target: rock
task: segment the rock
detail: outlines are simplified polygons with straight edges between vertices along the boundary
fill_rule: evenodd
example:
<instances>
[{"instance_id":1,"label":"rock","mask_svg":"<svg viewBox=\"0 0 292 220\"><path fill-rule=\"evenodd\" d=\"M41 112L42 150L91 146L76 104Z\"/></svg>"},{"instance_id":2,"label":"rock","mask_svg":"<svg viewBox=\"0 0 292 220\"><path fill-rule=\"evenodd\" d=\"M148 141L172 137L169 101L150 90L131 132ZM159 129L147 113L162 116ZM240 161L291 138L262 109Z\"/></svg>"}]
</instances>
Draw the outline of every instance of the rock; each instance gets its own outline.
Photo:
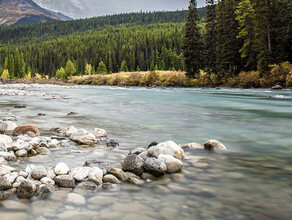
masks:
<instances>
[{"instance_id":1,"label":"rock","mask_svg":"<svg viewBox=\"0 0 292 220\"><path fill-rule=\"evenodd\" d=\"M84 163L83 167L97 167L103 170L105 174L107 172L110 167L111 166L107 163L102 161L96 160L88 160Z\"/></svg>"},{"instance_id":2,"label":"rock","mask_svg":"<svg viewBox=\"0 0 292 220\"><path fill-rule=\"evenodd\" d=\"M102 170L101 169L97 167L93 167L93 169L92 167L88 175L88 178L90 178L94 180L98 183L101 184L103 179L103 174L104 174Z\"/></svg>"},{"instance_id":3,"label":"rock","mask_svg":"<svg viewBox=\"0 0 292 220\"><path fill-rule=\"evenodd\" d=\"M7 151L7 148L11 146L13 141L9 136L5 135L0 135L0 150L3 151Z\"/></svg>"},{"instance_id":4,"label":"rock","mask_svg":"<svg viewBox=\"0 0 292 220\"><path fill-rule=\"evenodd\" d=\"M72 135L77 133L78 131L78 129L73 126L69 126L71 127L67 128L66 132L65 130L65 135L66 137L70 137Z\"/></svg>"},{"instance_id":5,"label":"rock","mask_svg":"<svg viewBox=\"0 0 292 220\"><path fill-rule=\"evenodd\" d=\"M52 179L48 177L44 177L39 181L43 184L49 185L53 185L54 186L55 185L55 181Z\"/></svg>"},{"instance_id":6,"label":"rock","mask_svg":"<svg viewBox=\"0 0 292 220\"><path fill-rule=\"evenodd\" d=\"M33 149L28 152L29 156L35 156L39 153L35 152L37 151Z\"/></svg>"},{"instance_id":7,"label":"rock","mask_svg":"<svg viewBox=\"0 0 292 220\"><path fill-rule=\"evenodd\" d=\"M37 116L46 116L46 114L44 113L38 113Z\"/></svg>"},{"instance_id":8,"label":"rock","mask_svg":"<svg viewBox=\"0 0 292 220\"><path fill-rule=\"evenodd\" d=\"M62 162L61 162L59 163L58 163L54 169L55 174L58 175L64 175L68 174L70 170L68 166L66 166L68 165Z\"/></svg>"},{"instance_id":9,"label":"rock","mask_svg":"<svg viewBox=\"0 0 292 220\"><path fill-rule=\"evenodd\" d=\"M102 186L102 188L106 190L117 191L119 190L119 186L117 184L107 183L103 183Z\"/></svg>"},{"instance_id":10,"label":"rock","mask_svg":"<svg viewBox=\"0 0 292 220\"><path fill-rule=\"evenodd\" d=\"M0 201L2 200L6 200L13 196L15 194L16 190L15 188L12 188L4 191L0 191ZM3 217L3 213L1 213L1 220Z\"/></svg>"},{"instance_id":11,"label":"rock","mask_svg":"<svg viewBox=\"0 0 292 220\"><path fill-rule=\"evenodd\" d=\"M128 179L129 184L130 183L136 185L143 185L145 182L142 180L137 178L131 177Z\"/></svg>"},{"instance_id":12,"label":"rock","mask_svg":"<svg viewBox=\"0 0 292 220\"><path fill-rule=\"evenodd\" d=\"M66 115L69 116L74 116L78 114L75 112L70 112Z\"/></svg>"},{"instance_id":13,"label":"rock","mask_svg":"<svg viewBox=\"0 0 292 220\"><path fill-rule=\"evenodd\" d=\"M9 180L9 181L12 185L13 184L17 178L18 177L18 173L16 172L11 172L13 173L9 173L4 176Z\"/></svg>"},{"instance_id":14,"label":"rock","mask_svg":"<svg viewBox=\"0 0 292 220\"><path fill-rule=\"evenodd\" d=\"M184 156L184 152L182 148L177 145L177 144L172 141L166 141L168 142L163 142L158 144L158 145L150 147L148 150L149 157L150 156L158 158L159 155L162 154L174 156L175 158L182 159Z\"/></svg>"},{"instance_id":15,"label":"rock","mask_svg":"<svg viewBox=\"0 0 292 220\"><path fill-rule=\"evenodd\" d=\"M210 140L204 143L204 149L207 150L211 151L222 150L228 150L228 148L218 141L216 140Z\"/></svg>"},{"instance_id":16,"label":"rock","mask_svg":"<svg viewBox=\"0 0 292 220\"><path fill-rule=\"evenodd\" d=\"M4 167L1 166L0 169L0 176L6 175L7 174L11 172L8 168Z\"/></svg>"},{"instance_id":17,"label":"rock","mask_svg":"<svg viewBox=\"0 0 292 220\"><path fill-rule=\"evenodd\" d=\"M144 160L146 160L148 157L148 151L145 151L141 153L140 152L139 157L140 157Z\"/></svg>"},{"instance_id":18,"label":"rock","mask_svg":"<svg viewBox=\"0 0 292 220\"><path fill-rule=\"evenodd\" d=\"M0 176L0 191L8 190L8 189L12 188L12 186L9 180L6 176Z\"/></svg>"},{"instance_id":19,"label":"rock","mask_svg":"<svg viewBox=\"0 0 292 220\"><path fill-rule=\"evenodd\" d=\"M142 158L134 154L130 154L132 155L128 155L122 162L122 170L124 171L128 171L133 173L139 176L141 176L143 172L144 168L143 167L144 163Z\"/></svg>"},{"instance_id":20,"label":"rock","mask_svg":"<svg viewBox=\"0 0 292 220\"><path fill-rule=\"evenodd\" d=\"M78 134L72 134L70 137L70 139L76 142L86 145L92 145L97 144L97 140L95 136L92 134L80 134L76 133Z\"/></svg>"},{"instance_id":21,"label":"rock","mask_svg":"<svg viewBox=\"0 0 292 220\"><path fill-rule=\"evenodd\" d=\"M15 152L15 156L18 157L27 157L27 151L24 149L20 150L19 150Z\"/></svg>"},{"instance_id":22,"label":"rock","mask_svg":"<svg viewBox=\"0 0 292 220\"><path fill-rule=\"evenodd\" d=\"M27 172L21 171L19 172L19 176L21 176L25 178L28 177L29 174Z\"/></svg>"},{"instance_id":23,"label":"rock","mask_svg":"<svg viewBox=\"0 0 292 220\"><path fill-rule=\"evenodd\" d=\"M37 196L39 199L43 199L44 200L48 198L50 198L48 197L54 193L56 189L55 188L52 184L44 184L40 186L37 191Z\"/></svg>"},{"instance_id":24,"label":"rock","mask_svg":"<svg viewBox=\"0 0 292 220\"><path fill-rule=\"evenodd\" d=\"M13 152L0 152L0 157L2 157L7 161L16 161L17 159L17 158Z\"/></svg>"},{"instance_id":25,"label":"rock","mask_svg":"<svg viewBox=\"0 0 292 220\"><path fill-rule=\"evenodd\" d=\"M81 167L73 169L72 170L70 173L74 178L76 181L80 182L84 180L88 175L90 171L90 168L88 167Z\"/></svg>"},{"instance_id":26,"label":"rock","mask_svg":"<svg viewBox=\"0 0 292 220\"><path fill-rule=\"evenodd\" d=\"M200 145L202 144L194 143L187 143L189 144L185 144L179 145L179 146L184 149L184 148L195 149L200 150L204 150L204 146Z\"/></svg>"},{"instance_id":27,"label":"rock","mask_svg":"<svg viewBox=\"0 0 292 220\"><path fill-rule=\"evenodd\" d=\"M151 180L152 181L156 179L157 178L153 175L149 173L143 173L141 177L143 180Z\"/></svg>"},{"instance_id":28,"label":"rock","mask_svg":"<svg viewBox=\"0 0 292 220\"><path fill-rule=\"evenodd\" d=\"M47 177L53 180L56 176L56 175L53 169L49 169L48 172Z\"/></svg>"},{"instance_id":29,"label":"rock","mask_svg":"<svg viewBox=\"0 0 292 220\"><path fill-rule=\"evenodd\" d=\"M107 140L106 144L108 148L109 147L115 147L119 146L119 142L113 139L109 139L111 140Z\"/></svg>"},{"instance_id":30,"label":"rock","mask_svg":"<svg viewBox=\"0 0 292 220\"><path fill-rule=\"evenodd\" d=\"M14 106L14 108L21 109L22 108L26 108L26 106L22 104L18 104Z\"/></svg>"},{"instance_id":31,"label":"rock","mask_svg":"<svg viewBox=\"0 0 292 220\"><path fill-rule=\"evenodd\" d=\"M159 144L155 141L151 142L148 146L148 149L154 146L158 145Z\"/></svg>"},{"instance_id":32,"label":"rock","mask_svg":"<svg viewBox=\"0 0 292 220\"><path fill-rule=\"evenodd\" d=\"M126 175L122 169L114 168L110 168L107 173L110 174L114 175L116 177L121 181L125 181L126 179Z\"/></svg>"},{"instance_id":33,"label":"rock","mask_svg":"<svg viewBox=\"0 0 292 220\"><path fill-rule=\"evenodd\" d=\"M67 202L77 205L85 205L86 203L86 201L84 197L75 193L69 193L67 197Z\"/></svg>"},{"instance_id":34,"label":"rock","mask_svg":"<svg viewBox=\"0 0 292 220\"><path fill-rule=\"evenodd\" d=\"M281 85L276 85L271 88L273 90L282 90L283 89Z\"/></svg>"},{"instance_id":35,"label":"rock","mask_svg":"<svg viewBox=\"0 0 292 220\"><path fill-rule=\"evenodd\" d=\"M0 157L0 164L7 164L7 161L2 157Z\"/></svg>"},{"instance_id":36,"label":"rock","mask_svg":"<svg viewBox=\"0 0 292 220\"><path fill-rule=\"evenodd\" d=\"M104 129L96 128L95 128L93 132L93 133L97 139L98 138L107 137L107 133Z\"/></svg>"},{"instance_id":37,"label":"rock","mask_svg":"<svg viewBox=\"0 0 292 220\"><path fill-rule=\"evenodd\" d=\"M34 151L38 152L36 153L42 155L46 155L50 153L50 150L48 148L44 147L39 147L41 148L38 148Z\"/></svg>"},{"instance_id":38,"label":"rock","mask_svg":"<svg viewBox=\"0 0 292 220\"><path fill-rule=\"evenodd\" d=\"M42 178L47 176L47 171L44 167L40 166L37 166L33 168L31 172L31 176L35 179L39 180L42 179Z\"/></svg>"},{"instance_id":39,"label":"rock","mask_svg":"<svg viewBox=\"0 0 292 220\"><path fill-rule=\"evenodd\" d=\"M170 173L176 173L181 171L182 167L182 165L183 165L181 161L173 157L174 156L160 154L158 158L158 160L159 160L165 163L165 164L167 168L167 172Z\"/></svg>"},{"instance_id":40,"label":"rock","mask_svg":"<svg viewBox=\"0 0 292 220\"><path fill-rule=\"evenodd\" d=\"M29 180L23 180L20 184L17 190L17 197L21 199L30 199L36 194L37 190L36 184L33 181Z\"/></svg>"},{"instance_id":41,"label":"rock","mask_svg":"<svg viewBox=\"0 0 292 220\"><path fill-rule=\"evenodd\" d=\"M54 179L56 183L59 187L72 188L76 187L75 186L75 181L72 175L60 175L56 177L54 178L56 179Z\"/></svg>"},{"instance_id":42,"label":"rock","mask_svg":"<svg viewBox=\"0 0 292 220\"><path fill-rule=\"evenodd\" d=\"M17 127L16 123L9 121L0 121L0 133L5 134L12 134L13 130Z\"/></svg>"},{"instance_id":43,"label":"rock","mask_svg":"<svg viewBox=\"0 0 292 220\"><path fill-rule=\"evenodd\" d=\"M143 152L148 151L146 149L142 148L137 148L135 149L130 151L128 155L133 154L139 155Z\"/></svg>"},{"instance_id":44,"label":"rock","mask_svg":"<svg viewBox=\"0 0 292 220\"><path fill-rule=\"evenodd\" d=\"M108 174L103 177L103 182L106 182L119 184L120 182L115 176L111 174Z\"/></svg>"},{"instance_id":45,"label":"rock","mask_svg":"<svg viewBox=\"0 0 292 220\"><path fill-rule=\"evenodd\" d=\"M35 166L37 165L30 164L26 166L25 171L26 173L30 174L32 172L33 168L37 167Z\"/></svg>"},{"instance_id":46,"label":"rock","mask_svg":"<svg viewBox=\"0 0 292 220\"><path fill-rule=\"evenodd\" d=\"M39 130L37 126L29 124L27 125L17 126L14 130L12 134L13 136L17 136L22 134L26 134L28 132L32 132L36 135L34 136L40 136Z\"/></svg>"},{"instance_id":47,"label":"rock","mask_svg":"<svg viewBox=\"0 0 292 220\"><path fill-rule=\"evenodd\" d=\"M156 176L160 176L166 173L167 169L167 168L164 162L153 157L148 157L144 162L144 166L147 171L152 174Z\"/></svg>"},{"instance_id":48,"label":"rock","mask_svg":"<svg viewBox=\"0 0 292 220\"><path fill-rule=\"evenodd\" d=\"M86 182L82 182L77 185L77 188L79 188L86 191L90 191L94 192L100 189L100 188L99 184L96 184L95 180L94 182L92 181L84 181Z\"/></svg>"}]
</instances>

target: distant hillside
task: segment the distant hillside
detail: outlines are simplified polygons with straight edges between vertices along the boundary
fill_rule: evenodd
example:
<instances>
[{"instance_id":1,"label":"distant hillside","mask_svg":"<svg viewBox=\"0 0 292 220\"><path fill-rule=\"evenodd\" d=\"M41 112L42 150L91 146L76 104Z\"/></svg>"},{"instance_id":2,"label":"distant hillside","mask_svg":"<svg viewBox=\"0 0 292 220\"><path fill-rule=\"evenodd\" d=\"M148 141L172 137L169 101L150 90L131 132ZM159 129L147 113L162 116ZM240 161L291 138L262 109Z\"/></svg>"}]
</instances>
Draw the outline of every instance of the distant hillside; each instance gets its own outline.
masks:
<instances>
[{"instance_id":1,"label":"distant hillside","mask_svg":"<svg viewBox=\"0 0 292 220\"><path fill-rule=\"evenodd\" d=\"M66 20L70 19L70 18L58 13L53 12L42 8L31 0L0 0L0 26L7 25L18 24L22 24L41 23L55 21Z\"/></svg>"},{"instance_id":2,"label":"distant hillside","mask_svg":"<svg viewBox=\"0 0 292 220\"><path fill-rule=\"evenodd\" d=\"M176 11L172 12L151 12L129 13L114 15L105 16L93 18L59 22L53 22L41 24L27 25L14 26L8 27L0 27L0 43L24 43L28 41L34 40L35 41L39 40L39 41L43 40L57 37L72 34L76 34L84 32L91 30L98 30L106 26L112 26L121 25L126 26L138 24L143 24L162 23L171 22L176 23L181 22L185 22L187 13L187 11ZM199 11L200 17L204 17L205 13L205 8L201 8Z\"/></svg>"}]
</instances>

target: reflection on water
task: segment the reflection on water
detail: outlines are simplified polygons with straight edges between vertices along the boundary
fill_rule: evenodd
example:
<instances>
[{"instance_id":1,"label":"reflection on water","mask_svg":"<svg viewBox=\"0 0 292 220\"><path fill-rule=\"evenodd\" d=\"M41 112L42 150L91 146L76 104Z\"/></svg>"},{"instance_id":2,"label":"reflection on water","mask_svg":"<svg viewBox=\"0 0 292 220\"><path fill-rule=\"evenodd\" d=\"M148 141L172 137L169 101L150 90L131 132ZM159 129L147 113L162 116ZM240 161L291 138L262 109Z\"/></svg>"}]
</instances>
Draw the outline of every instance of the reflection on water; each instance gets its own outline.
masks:
<instances>
[{"instance_id":1,"label":"reflection on water","mask_svg":"<svg viewBox=\"0 0 292 220\"><path fill-rule=\"evenodd\" d=\"M50 167L61 161L66 162L71 168L80 166L88 159L97 159L106 161L117 167L130 148L145 147L154 140L159 141L172 140L178 143L198 142L202 143L209 139L219 139L231 150L223 154L213 154L191 149L186 152L187 157L183 160L185 173L167 176L141 187L125 184L121 185L119 191L101 191L95 194L80 192L86 199L86 205L76 206L65 201L69 190L65 189L57 191L49 200L41 201L34 199L30 201L20 201L15 198L8 202L2 202L1 219L58 219L154 219L291 219L292 177L292 91L235 90L169 89L124 88L112 87L86 87L82 89L34 89L43 92L70 97L68 100L52 99L45 97L0 97L0 119L14 115L18 118L18 124L29 123L38 124L43 134L50 135L49 128L57 126L65 127L72 125L90 130L97 126L106 129L112 138L119 140L122 146L116 149L98 148L70 148L53 149L50 155L31 158L27 161L22 161L16 166L25 167L27 163L45 164ZM27 109L13 109L14 104L25 104ZM78 116L67 117L67 112L77 112ZM47 116L36 116L44 112Z\"/></svg>"}]
</instances>

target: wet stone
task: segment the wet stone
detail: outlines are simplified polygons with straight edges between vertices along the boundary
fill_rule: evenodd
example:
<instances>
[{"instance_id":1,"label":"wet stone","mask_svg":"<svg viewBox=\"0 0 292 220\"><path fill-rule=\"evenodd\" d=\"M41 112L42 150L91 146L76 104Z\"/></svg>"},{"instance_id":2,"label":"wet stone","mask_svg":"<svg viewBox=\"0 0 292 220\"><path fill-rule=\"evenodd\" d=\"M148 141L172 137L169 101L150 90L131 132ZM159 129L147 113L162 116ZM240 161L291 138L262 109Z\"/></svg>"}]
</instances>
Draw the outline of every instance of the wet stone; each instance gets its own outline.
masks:
<instances>
[{"instance_id":1,"label":"wet stone","mask_svg":"<svg viewBox=\"0 0 292 220\"><path fill-rule=\"evenodd\" d=\"M56 177L54 178L56 179L54 179L57 185L61 187L70 188L74 188L75 186L75 181L72 175L60 175Z\"/></svg>"}]
</instances>

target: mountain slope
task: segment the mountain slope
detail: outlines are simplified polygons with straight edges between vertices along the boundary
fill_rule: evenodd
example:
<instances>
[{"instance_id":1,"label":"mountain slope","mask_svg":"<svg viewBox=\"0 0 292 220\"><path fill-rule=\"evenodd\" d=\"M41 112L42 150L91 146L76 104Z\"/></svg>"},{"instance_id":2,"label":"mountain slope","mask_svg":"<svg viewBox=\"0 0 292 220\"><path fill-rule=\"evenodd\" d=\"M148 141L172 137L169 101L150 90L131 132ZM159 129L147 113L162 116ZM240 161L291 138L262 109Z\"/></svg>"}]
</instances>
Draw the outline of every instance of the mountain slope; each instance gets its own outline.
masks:
<instances>
[{"instance_id":1,"label":"mountain slope","mask_svg":"<svg viewBox=\"0 0 292 220\"><path fill-rule=\"evenodd\" d=\"M34 2L31 0L0 0L0 26L3 25L21 24L34 23L42 23L50 21L68 20L71 19L61 14L55 13L48 10L42 8Z\"/></svg>"}]
</instances>

